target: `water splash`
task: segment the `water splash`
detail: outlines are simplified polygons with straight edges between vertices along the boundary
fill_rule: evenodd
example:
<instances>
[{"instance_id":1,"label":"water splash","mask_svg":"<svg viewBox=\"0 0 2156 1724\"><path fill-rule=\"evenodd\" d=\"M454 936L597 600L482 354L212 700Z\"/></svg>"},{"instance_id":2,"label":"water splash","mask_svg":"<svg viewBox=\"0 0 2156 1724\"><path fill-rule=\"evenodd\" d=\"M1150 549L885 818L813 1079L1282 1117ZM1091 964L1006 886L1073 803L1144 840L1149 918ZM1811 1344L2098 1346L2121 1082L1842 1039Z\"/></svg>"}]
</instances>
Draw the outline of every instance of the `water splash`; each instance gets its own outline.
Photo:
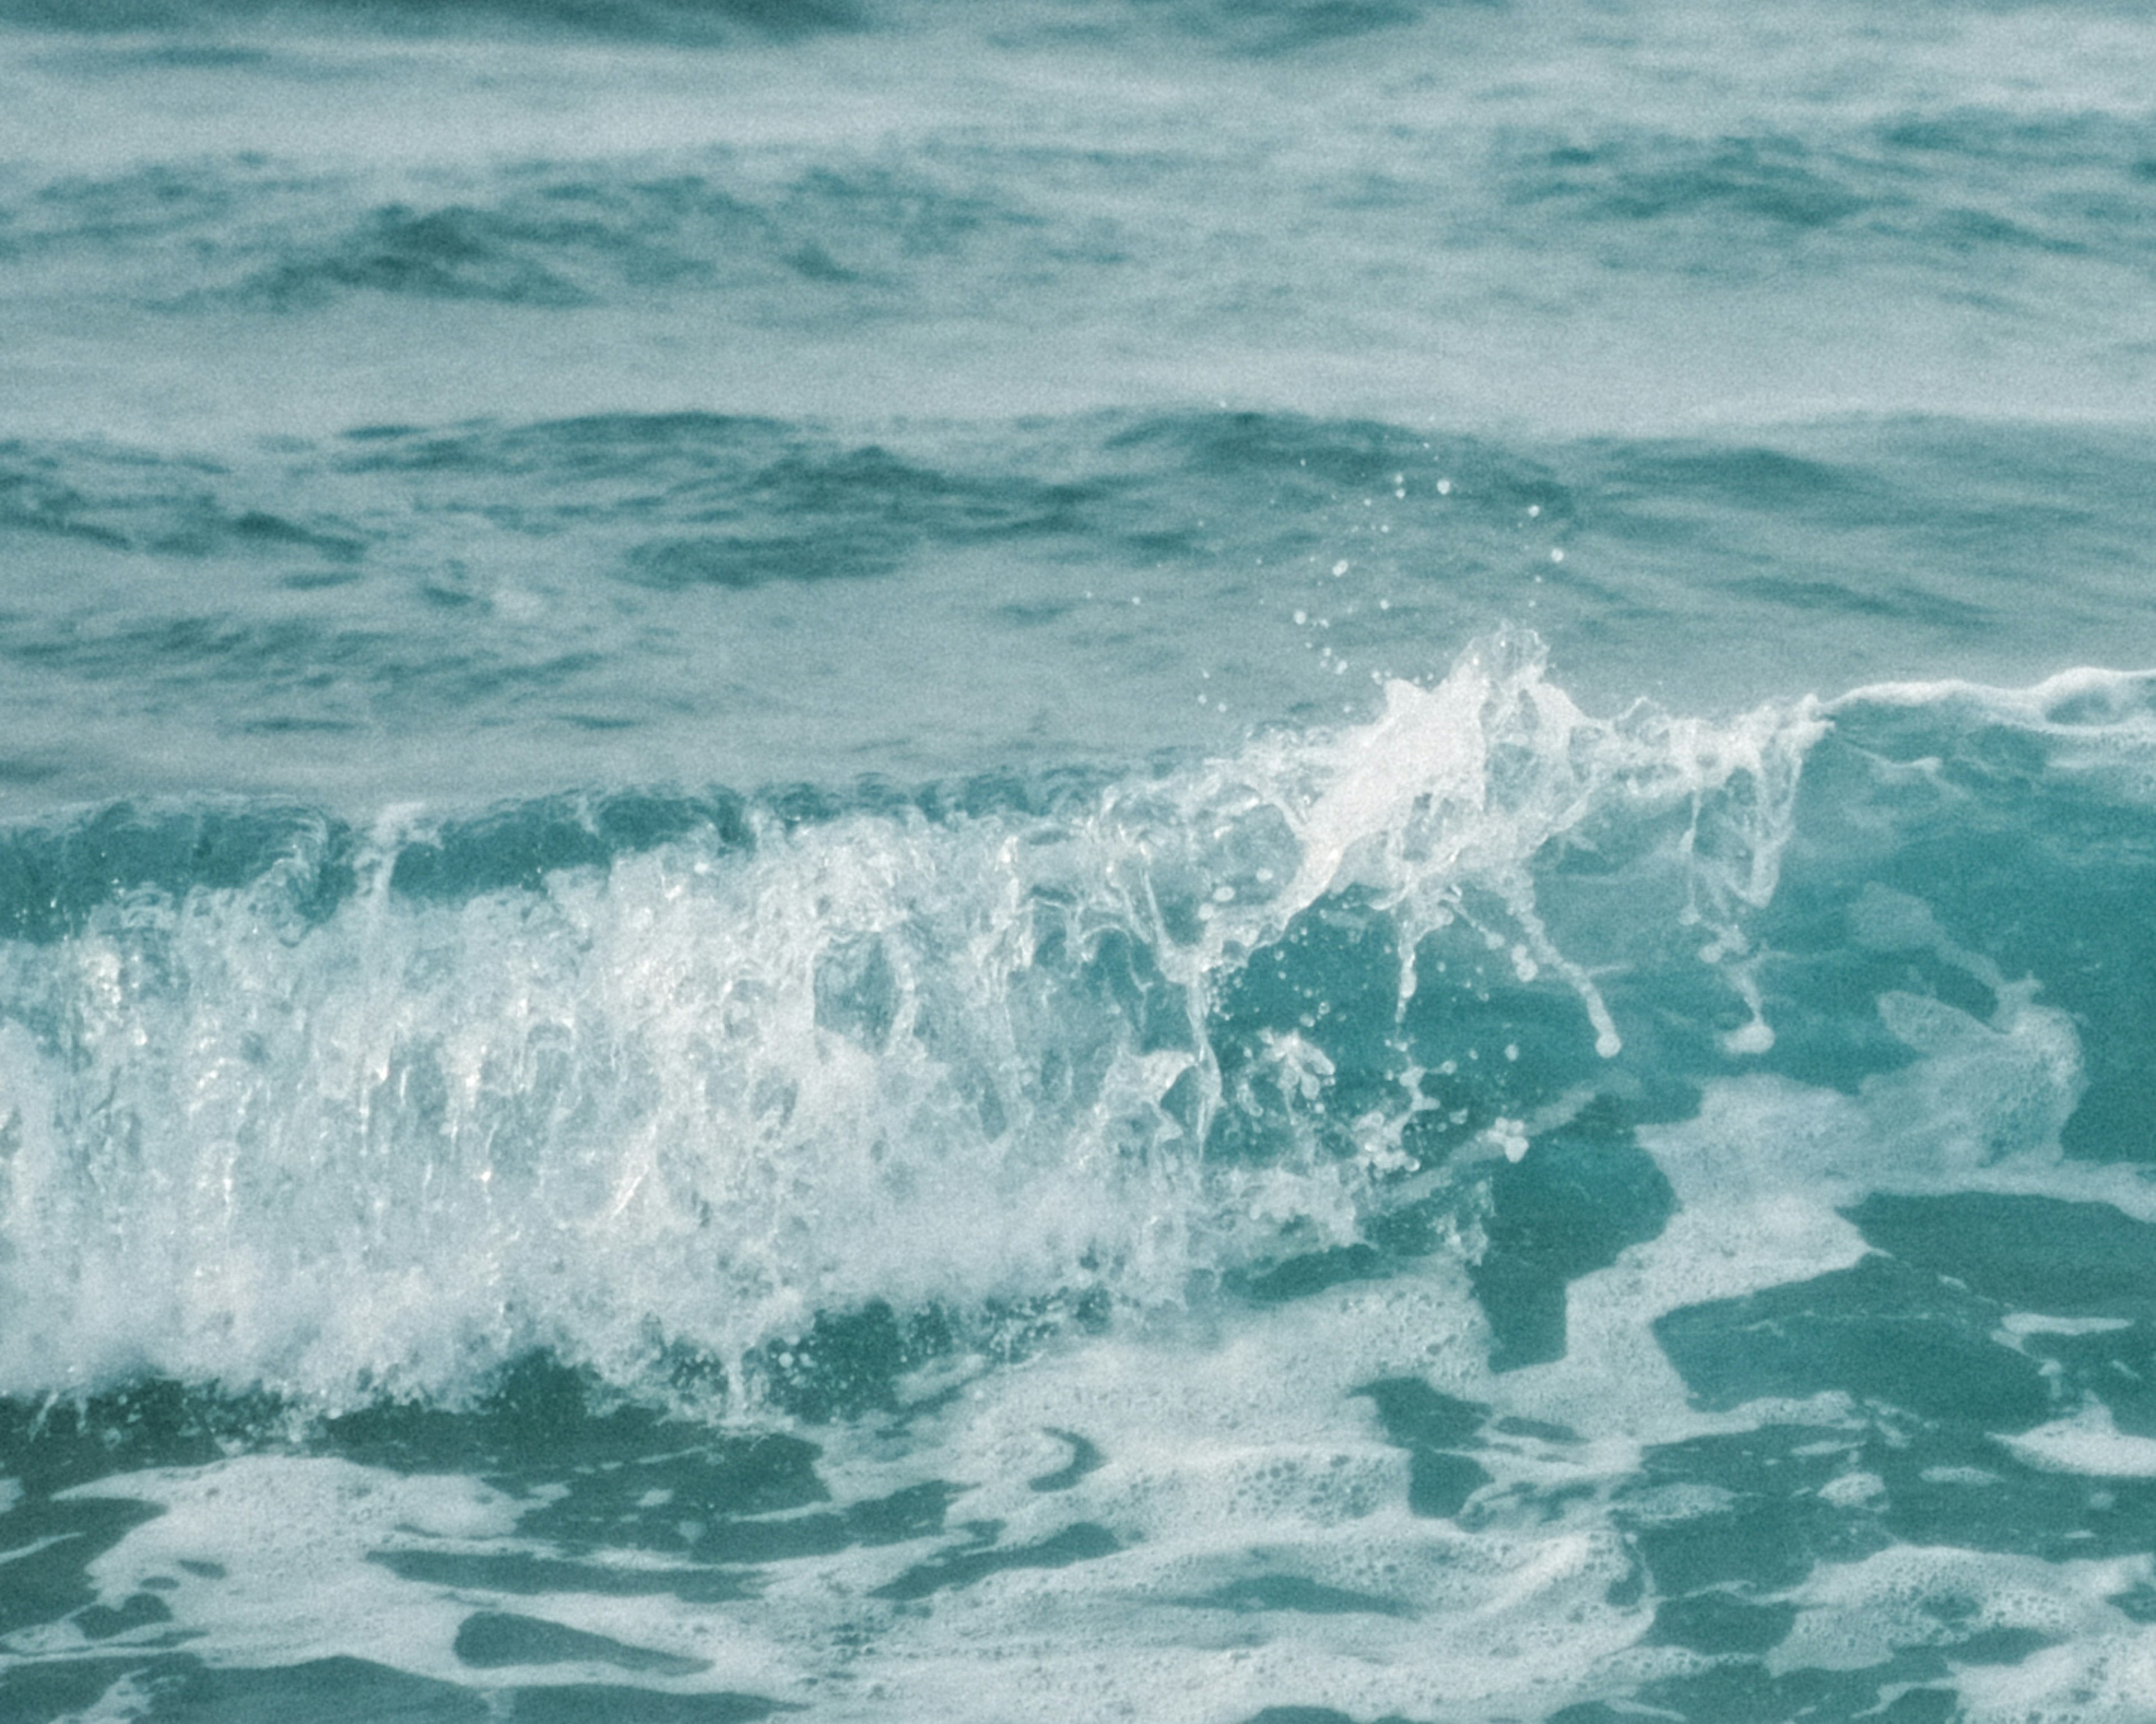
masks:
<instances>
[{"instance_id":1,"label":"water splash","mask_svg":"<svg viewBox=\"0 0 2156 1724\"><path fill-rule=\"evenodd\" d=\"M685 1349L728 1362L865 1303L968 1309L1093 1289L1143 1307L1298 1241L1348 1246L1389 1181L1419 1166L1403 1134L1431 1111L1426 1049L1363 1070L1358 1047L1409 1048L1408 1019L1444 983L1419 967L1429 936L1471 928L1519 982L1568 991L1603 1060L1622 1044L1602 988L1545 924L1537 879L1581 846L1631 845L1643 917L1698 921L1754 1018L1743 921L1771 896L1801 760L1824 726L1809 705L1714 726L1643 709L1593 720L1546 677L1538 643L1517 636L1477 647L1432 687L1394 682L1376 721L1332 732L1262 736L1232 757L1093 790L937 815L885 797L803 819L781 798L728 822L663 821L659 840L465 894L397 890L398 859L443 844L422 810L393 808L341 850L303 822L276 858L239 883L126 883L53 937L0 947L0 1388L84 1389L141 1371L274 1390L330 1407L379 1393L457 1396L505 1359L540 1346L622 1383L644 1380ZM1309 1014L1276 1023L1247 998L1262 965L1300 962L1329 921L1368 921L1398 977L1361 1004L1321 975ZM1533 1096L1491 1126L1513 1156L1525 1150Z\"/></svg>"}]
</instances>

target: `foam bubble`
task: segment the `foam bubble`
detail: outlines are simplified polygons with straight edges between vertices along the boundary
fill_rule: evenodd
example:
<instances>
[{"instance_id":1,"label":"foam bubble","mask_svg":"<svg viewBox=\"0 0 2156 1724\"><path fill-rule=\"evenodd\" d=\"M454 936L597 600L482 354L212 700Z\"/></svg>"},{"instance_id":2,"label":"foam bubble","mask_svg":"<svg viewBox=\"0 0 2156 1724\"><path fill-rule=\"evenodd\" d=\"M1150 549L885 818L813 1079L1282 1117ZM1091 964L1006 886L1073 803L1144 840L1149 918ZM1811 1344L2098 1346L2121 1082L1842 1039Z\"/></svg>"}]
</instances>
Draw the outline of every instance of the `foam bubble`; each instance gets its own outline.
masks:
<instances>
[{"instance_id":1,"label":"foam bubble","mask_svg":"<svg viewBox=\"0 0 2156 1724\"><path fill-rule=\"evenodd\" d=\"M90 1497L149 1501L161 1511L90 1564L90 1576L109 1606L154 1588L187 1629L208 1631L221 1661L273 1665L337 1654L367 1658L393 1646L403 1667L448 1677L459 1673L449 1647L460 1613L454 1600L398 1583L388 1570L366 1559L375 1549L501 1535L515 1526L513 1501L474 1478L394 1475L336 1460L252 1455L207 1466L116 1475L63 1495L63 1501ZM72 1621L21 1629L13 1650L33 1657L80 1654L90 1642ZM319 1583L326 1573L337 1577L332 1588Z\"/></svg>"},{"instance_id":2,"label":"foam bubble","mask_svg":"<svg viewBox=\"0 0 2156 1724\"><path fill-rule=\"evenodd\" d=\"M2066 1644L2046 1649L2011 1666L1969 1669L1960 1674L1959 1683L1968 1724L2135 1724L2156 1711L2156 1629L2112 1627L2109 1631L2084 1634Z\"/></svg>"},{"instance_id":3,"label":"foam bubble","mask_svg":"<svg viewBox=\"0 0 2156 1724\"><path fill-rule=\"evenodd\" d=\"M954 1518L999 1526L998 1542L1021 1547L1075 1523L1106 1528L1122 1548L1055 1571L1014 1571L938 1598L933 1612L892 1620L873 1658L878 1692L909 1711L966 1718L1048 1718L1081 1683L1093 1706L1230 1721L1298 1696L1363 1715L1499 1716L1589 1691L1627 1658L1650 1670L1686 1655L1637 1650L1650 1609L1609 1596L1632 1569L1624 1541L1589 1504L1595 1485L1636 1460L1629 1445L1498 1438L1474 1451L1491 1475L1479 1524L1407 1512L1409 1455L1383 1432L1366 1384L1414 1370L1450 1393L1483 1398L1496 1390L1481 1361L1487 1346L1460 1264L1439 1259L1423 1275L1330 1293L1284 1307L1100 1338L1029 1368L988 1375L912 1428L921 1450L975 1485L953 1509ZM834 1562L824 1581L788 1581L790 1607L823 1618L895 1562L864 1552ZM1049 1495L1029 1481L1067 1451L1043 1435L1071 1431L1097 1440L1096 1465ZM1544 1514L1543 1493L1583 1505L1578 1515Z\"/></svg>"},{"instance_id":4,"label":"foam bubble","mask_svg":"<svg viewBox=\"0 0 2156 1724\"><path fill-rule=\"evenodd\" d=\"M63 1496L147 1501L160 1511L90 1564L89 1576L109 1608L152 1589L169 1614L149 1625L149 1636L162 1644L175 1624L219 1666L266 1668L337 1657L390 1661L402 1671L461 1685L472 1681L473 1667L457 1650L459 1632L475 1614L468 1590L414 1581L398 1573L398 1557L485 1557L531 1551L516 1536L519 1519L536 1505L470 1476L399 1473L328 1458L253 1454L203 1466L114 1475ZM594 1573L611 1572L625 1585L547 1594L535 1607L545 1622L634 1649L679 1689L790 1687L799 1672L757 1627L667 1596L668 1570L631 1553L613 1552ZM79 1655L93 1644L129 1646L142 1639L92 1642L72 1620L18 1630L13 1650L33 1657ZM603 1661L595 1666L556 1655L529 1678L620 1680L621 1671ZM493 1600L530 1611L530 1599Z\"/></svg>"},{"instance_id":5,"label":"foam bubble","mask_svg":"<svg viewBox=\"0 0 2156 1724\"><path fill-rule=\"evenodd\" d=\"M2024 1460L2046 1470L2112 1478L2156 1478L2156 1439L2118 1432L2109 1409L2099 1403L2090 1403L2069 1419L2046 1424L2001 1441Z\"/></svg>"},{"instance_id":6,"label":"foam bubble","mask_svg":"<svg viewBox=\"0 0 2156 1724\"><path fill-rule=\"evenodd\" d=\"M1897 1545L1856 1562L1824 1565L1789 1596L1799 1610L1789 1635L1769 1656L1773 1669L1857 1670L1882 1663L1904 1648L1952 1647L1987 1634L2021 1631L2051 1639L2102 1640L2115 1634L2123 1620L2107 1600L2146 1574L2146 1557L2062 1562L1944 1547ZM1964 1666L1964 1697L1975 1701Z\"/></svg>"}]
</instances>

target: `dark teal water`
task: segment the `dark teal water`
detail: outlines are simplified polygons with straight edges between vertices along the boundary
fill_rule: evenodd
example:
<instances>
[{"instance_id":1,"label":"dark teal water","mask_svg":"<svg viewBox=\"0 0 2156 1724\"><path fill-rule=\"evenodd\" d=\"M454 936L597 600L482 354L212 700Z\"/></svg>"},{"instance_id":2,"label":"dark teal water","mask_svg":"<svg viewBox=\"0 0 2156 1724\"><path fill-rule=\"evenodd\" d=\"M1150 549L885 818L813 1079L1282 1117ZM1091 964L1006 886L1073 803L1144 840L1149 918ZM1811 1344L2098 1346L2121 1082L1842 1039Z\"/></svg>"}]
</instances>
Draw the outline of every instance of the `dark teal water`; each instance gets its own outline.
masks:
<instances>
[{"instance_id":1,"label":"dark teal water","mask_svg":"<svg viewBox=\"0 0 2156 1724\"><path fill-rule=\"evenodd\" d=\"M217 5L0 6L0 1719L1193 1721L1193 1724L2136 1723L2156 1715L2156 28L2128 7L1315 3Z\"/></svg>"}]
</instances>

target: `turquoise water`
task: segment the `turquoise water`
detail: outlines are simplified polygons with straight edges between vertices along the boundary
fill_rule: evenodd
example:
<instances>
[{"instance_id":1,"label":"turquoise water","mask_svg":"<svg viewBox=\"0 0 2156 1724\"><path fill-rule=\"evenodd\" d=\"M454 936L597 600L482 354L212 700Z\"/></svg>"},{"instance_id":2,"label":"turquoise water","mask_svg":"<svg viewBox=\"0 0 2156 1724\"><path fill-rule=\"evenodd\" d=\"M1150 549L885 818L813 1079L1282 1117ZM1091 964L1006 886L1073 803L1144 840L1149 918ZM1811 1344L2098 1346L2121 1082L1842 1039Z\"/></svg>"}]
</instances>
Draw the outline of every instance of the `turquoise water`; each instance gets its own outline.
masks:
<instances>
[{"instance_id":1,"label":"turquoise water","mask_svg":"<svg viewBox=\"0 0 2156 1724\"><path fill-rule=\"evenodd\" d=\"M2156 1716L2156 28L2132 7L1317 3L223 5L0 3L0 1717L8 1721L1143 1719L1198 1723L2135 1723Z\"/></svg>"}]
</instances>

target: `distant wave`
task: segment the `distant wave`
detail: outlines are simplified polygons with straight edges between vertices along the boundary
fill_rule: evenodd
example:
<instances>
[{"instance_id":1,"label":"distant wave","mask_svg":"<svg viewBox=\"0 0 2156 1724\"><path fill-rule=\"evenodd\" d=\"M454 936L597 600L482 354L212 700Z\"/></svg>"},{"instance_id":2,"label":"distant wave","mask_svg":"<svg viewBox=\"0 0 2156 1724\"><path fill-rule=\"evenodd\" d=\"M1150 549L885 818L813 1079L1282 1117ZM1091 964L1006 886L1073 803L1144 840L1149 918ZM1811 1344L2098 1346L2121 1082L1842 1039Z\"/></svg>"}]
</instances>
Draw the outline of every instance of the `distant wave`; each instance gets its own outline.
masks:
<instances>
[{"instance_id":1,"label":"distant wave","mask_svg":"<svg viewBox=\"0 0 2156 1724\"><path fill-rule=\"evenodd\" d=\"M1509 137L1493 152L1493 187L1510 209L1543 208L1604 238L1605 261L1628 268L1712 275L1835 270L1834 254L1820 249L1830 235L1853 247L1892 246L1912 259L2102 256L2128 264L2146 256L2153 227L2143 187L2150 172L2148 131L2139 121L2102 114L2030 116L2004 107L1906 113L1821 136L1740 131L1704 136L1611 128ZM2061 176L2079 183L2076 195L2060 193Z\"/></svg>"},{"instance_id":2,"label":"distant wave","mask_svg":"<svg viewBox=\"0 0 2156 1724\"><path fill-rule=\"evenodd\" d=\"M480 0L475 4L459 0L0 0L0 21L38 28L101 33L134 32L217 33L240 24L325 24L395 33L478 33L511 26L618 38L688 44L722 41L747 33L782 37L863 28L868 8L856 0Z\"/></svg>"},{"instance_id":3,"label":"distant wave","mask_svg":"<svg viewBox=\"0 0 2156 1724\"><path fill-rule=\"evenodd\" d=\"M626 40L699 44L754 36L778 38L880 28L933 14L900 0L0 0L0 20L41 28L93 32L213 32L255 24L329 25L393 33L470 33L509 28ZM1150 31L1235 53L1270 56L1397 28L1462 3L1462 0L1151 0L1110 7L1050 1L1014 13L1003 8L998 23L1057 37ZM1502 0L1463 0L1477 9L1502 8Z\"/></svg>"}]
</instances>

